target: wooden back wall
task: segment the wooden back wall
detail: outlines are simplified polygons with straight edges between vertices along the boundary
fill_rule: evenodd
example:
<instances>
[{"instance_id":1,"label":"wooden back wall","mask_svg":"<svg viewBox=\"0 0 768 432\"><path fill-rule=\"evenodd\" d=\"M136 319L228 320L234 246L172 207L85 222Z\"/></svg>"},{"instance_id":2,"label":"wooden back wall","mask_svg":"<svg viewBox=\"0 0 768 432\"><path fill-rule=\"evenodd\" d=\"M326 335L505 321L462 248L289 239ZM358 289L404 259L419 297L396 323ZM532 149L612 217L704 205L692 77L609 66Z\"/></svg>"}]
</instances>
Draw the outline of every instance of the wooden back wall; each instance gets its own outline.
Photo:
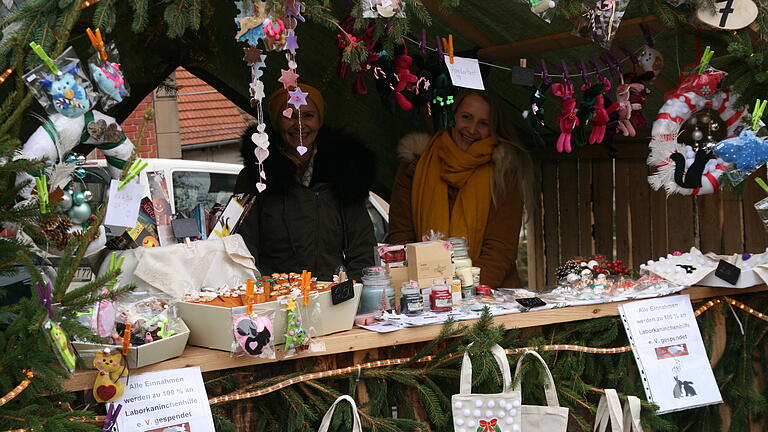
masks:
<instances>
[{"instance_id":1,"label":"wooden back wall","mask_svg":"<svg viewBox=\"0 0 768 432\"><path fill-rule=\"evenodd\" d=\"M551 150L534 152L537 171L540 215L527 221L529 286L539 288L557 283L554 276L557 266L574 257L597 254L616 259L622 259L629 269L639 269L639 265L677 250L686 251L695 246L704 252L727 254L747 252L755 253L764 252L768 244L768 235L754 208L753 204L767 196L753 179L758 174L765 178L765 169L759 170L746 180L742 198L725 191L698 197L674 195L667 198L665 191L653 191L648 184L649 167L645 164L648 153L647 141L615 144L620 152L616 159L611 159L601 144L577 149L571 154L559 154Z\"/></svg>"}]
</instances>

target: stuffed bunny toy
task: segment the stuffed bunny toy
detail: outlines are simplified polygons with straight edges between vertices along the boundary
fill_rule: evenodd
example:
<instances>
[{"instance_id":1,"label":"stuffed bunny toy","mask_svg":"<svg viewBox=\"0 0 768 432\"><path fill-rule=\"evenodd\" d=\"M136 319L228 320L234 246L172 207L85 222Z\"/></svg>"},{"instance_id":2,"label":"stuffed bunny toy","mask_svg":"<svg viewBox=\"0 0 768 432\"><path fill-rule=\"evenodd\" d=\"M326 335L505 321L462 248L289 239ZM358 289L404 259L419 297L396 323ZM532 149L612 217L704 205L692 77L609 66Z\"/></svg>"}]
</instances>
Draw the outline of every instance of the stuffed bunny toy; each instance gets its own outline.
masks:
<instances>
[{"instance_id":1,"label":"stuffed bunny toy","mask_svg":"<svg viewBox=\"0 0 768 432\"><path fill-rule=\"evenodd\" d=\"M563 84L557 83L552 85L552 93L556 96L562 98L561 107L561 112L557 118L560 125L561 133L558 139L556 147L558 152L571 152L571 139L574 128L580 124L579 120L576 115L576 108L577 102L573 97L574 89L573 84L569 83Z\"/></svg>"}]
</instances>

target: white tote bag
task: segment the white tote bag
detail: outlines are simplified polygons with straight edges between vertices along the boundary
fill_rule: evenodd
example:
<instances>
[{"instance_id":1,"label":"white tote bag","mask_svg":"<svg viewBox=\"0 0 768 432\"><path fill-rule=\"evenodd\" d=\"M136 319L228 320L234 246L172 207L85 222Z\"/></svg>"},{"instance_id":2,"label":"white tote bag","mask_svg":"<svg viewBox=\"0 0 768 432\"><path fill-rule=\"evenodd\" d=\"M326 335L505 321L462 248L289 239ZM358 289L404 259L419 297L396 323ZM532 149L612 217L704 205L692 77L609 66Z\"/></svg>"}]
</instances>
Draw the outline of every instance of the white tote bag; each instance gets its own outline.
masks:
<instances>
[{"instance_id":1,"label":"white tote bag","mask_svg":"<svg viewBox=\"0 0 768 432\"><path fill-rule=\"evenodd\" d=\"M547 402L547 406L542 406L522 405L522 430L525 432L565 432L567 428L568 418L569 412L568 408L560 407L553 378L549 369L545 362L536 351L528 350L519 358L515 373L516 384L513 390L521 392L521 384L518 378L521 371L521 367L524 359L529 355L534 357L540 361L546 372L547 381L544 385L544 389Z\"/></svg>"},{"instance_id":2,"label":"white tote bag","mask_svg":"<svg viewBox=\"0 0 768 432\"><path fill-rule=\"evenodd\" d=\"M503 381L503 393L489 394L471 394L472 376L472 366L468 354L465 353L463 358L460 379L460 393L452 396L452 407L454 427L454 432L518 432L522 431L521 395L520 391L511 389L511 373L505 350L498 345L491 347L491 352L496 360L502 373Z\"/></svg>"},{"instance_id":3,"label":"white tote bag","mask_svg":"<svg viewBox=\"0 0 768 432\"><path fill-rule=\"evenodd\" d=\"M362 427L356 404L353 398L347 395L342 395L336 399L324 416L317 432L328 432L334 412L337 405L340 402L344 400L348 401L352 405L353 423L352 432L362 432Z\"/></svg>"},{"instance_id":4,"label":"white tote bag","mask_svg":"<svg viewBox=\"0 0 768 432\"><path fill-rule=\"evenodd\" d=\"M611 423L611 432L643 432L640 423L640 400L634 396L629 396L622 412L621 404L617 392L613 389L605 389L598 405L595 424L594 431L599 432L606 432L608 424Z\"/></svg>"}]
</instances>

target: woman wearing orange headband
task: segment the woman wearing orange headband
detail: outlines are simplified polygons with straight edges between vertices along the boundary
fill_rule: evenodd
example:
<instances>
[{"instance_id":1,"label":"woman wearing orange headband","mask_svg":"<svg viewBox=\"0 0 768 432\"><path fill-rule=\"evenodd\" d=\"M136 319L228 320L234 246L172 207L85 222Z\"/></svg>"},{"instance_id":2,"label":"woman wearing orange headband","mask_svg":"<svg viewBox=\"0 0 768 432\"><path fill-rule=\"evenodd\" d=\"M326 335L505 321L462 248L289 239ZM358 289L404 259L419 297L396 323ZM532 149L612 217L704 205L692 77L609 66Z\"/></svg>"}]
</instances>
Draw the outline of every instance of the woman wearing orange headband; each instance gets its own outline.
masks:
<instances>
[{"instance_id":1,"label":"woman wearing orange headband","mask_svg":"<svg viewBox=\"0 0 768 432\"><path fill-rule=\"evenodd\" d=\"M367 197L374 178L374 160L372 154L357 140L323 126L325 103L319 90L305 84L298 84L302 91L309 93L306 104L299 110L293 109L290 118L282 113L289 107L287 90L283 89L273 92L268 101L268 112L273 130L270 136L270 154L264 163L267 189L260 194L256 189L259 176L251 135L257 131L255 126L248 127L242 137L241 151L245 166L238 177L235 192L246 192L256 197L256 203L239 229L262 274L310 271L321 280L330 280L338 267L343 265L352 279L361 280L362 269L373 265L375 242L372 224L366 208ZM302 155L298 149L302 146L307 150Z\"/></svg>"}]
</instances>

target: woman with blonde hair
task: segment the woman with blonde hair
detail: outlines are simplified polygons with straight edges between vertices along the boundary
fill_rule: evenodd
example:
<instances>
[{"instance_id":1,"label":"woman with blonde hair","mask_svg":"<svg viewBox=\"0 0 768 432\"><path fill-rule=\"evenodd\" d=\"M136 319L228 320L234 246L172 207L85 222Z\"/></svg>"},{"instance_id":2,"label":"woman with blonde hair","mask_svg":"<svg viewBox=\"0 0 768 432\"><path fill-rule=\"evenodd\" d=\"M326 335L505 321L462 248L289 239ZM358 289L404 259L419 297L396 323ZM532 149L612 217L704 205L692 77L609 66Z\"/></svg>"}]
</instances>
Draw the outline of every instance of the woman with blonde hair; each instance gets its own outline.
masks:
<instances>
[{"instance_id":1,"label":"woman with blonde hair","mask_svg":"<svg viewBox=\"0 0 768 432\"><path fill-rule=\"evenodd\" d=\"M519 142L501 107L498 97L489 92L462 90L455 99L454 108L455 127L435 133L427 143L411 137L401 142L399 153L404 160L397 173L391 199L390 216L390 243L398 244L420 241L422 236L431 229L450 237L465 237L468 241L470 257L474 265L481 268L481 283L495 287L521 287L516 262L519 237L525 203L533 207L531 187L533 179L531 159Z\"/></svg>"}]
</instances>

